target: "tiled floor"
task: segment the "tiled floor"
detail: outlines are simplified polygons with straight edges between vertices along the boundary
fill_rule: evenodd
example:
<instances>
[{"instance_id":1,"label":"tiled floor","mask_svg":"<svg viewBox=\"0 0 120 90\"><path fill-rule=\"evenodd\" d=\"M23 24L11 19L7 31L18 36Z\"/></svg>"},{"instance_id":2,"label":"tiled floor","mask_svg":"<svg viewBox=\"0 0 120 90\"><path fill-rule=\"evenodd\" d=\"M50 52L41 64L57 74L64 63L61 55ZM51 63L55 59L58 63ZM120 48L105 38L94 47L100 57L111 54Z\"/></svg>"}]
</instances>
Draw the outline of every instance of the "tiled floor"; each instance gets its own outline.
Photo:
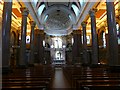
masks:
<instances>
[{"instance_id":1,"label":"tiled floor","mask_svg":"<svg viewBox=\"0 0 120 90\"><path fill-rule=\"evenodd\" d=\"M69 88L70 88L70 86L65 77L63 73L62 68L55 68L55 76L53 80L52 88L54 88L59 89L57 88L61 89L60 88L63 90L64 88L65 90Z\"/></svg>"}]
</instances>

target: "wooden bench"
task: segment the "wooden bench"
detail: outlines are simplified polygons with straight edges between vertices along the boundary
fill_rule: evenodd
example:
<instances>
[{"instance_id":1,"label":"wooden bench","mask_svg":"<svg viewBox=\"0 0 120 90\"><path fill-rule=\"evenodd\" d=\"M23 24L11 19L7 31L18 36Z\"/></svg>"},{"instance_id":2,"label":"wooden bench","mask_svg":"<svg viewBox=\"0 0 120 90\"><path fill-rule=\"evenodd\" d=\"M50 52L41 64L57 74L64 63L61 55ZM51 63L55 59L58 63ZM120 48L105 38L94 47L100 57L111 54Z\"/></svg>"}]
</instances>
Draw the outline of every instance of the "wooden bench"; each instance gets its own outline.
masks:
<instances>
[{"instance_id":1,"label":"wooden bench","mask_svg":"<svg viewBox=\"0 0 120 90\"><path fill-rule=\"evenodd\" d=\"M78 88L76 87L82 88L80 87L94 86L98 87L99 86L105 86L103 87L110 85L108 86L117 87L119 84L120 86L120 74L118 73L112 73L106 72L106 67L93 68L87 67L63 67L63 70L65 75L70 83L71 83L73 89L74 88ZM80 89L83 90L88 90L86 89ZM99 85L94 84L96 83ZM89 82L89 83L87 82L88 80ZM92 90L94 89L89 89ZM96 88L95 90L97 90Z\"/></svg>"},{"instance_id":2,"label":"wooden bench","mask_svg":"<svg viewBox=\"0 0 120 90\"><path fill-rule=\"evenodd\" d=\"M15 69L12 71L14 72L8 75L4 75L2 78L2 88L5 89L12 89L10 88L14 89L16 88L17 90L17 88L21 89L26 88L24 89L29 89L33 90L33 88L41 90L50 88L51 87L52 79L54 75L54 71L53 68L45 66L46 67L42 66L38 66L36 67L25 69Z\"/></svg>"},{"instance_id":3,"label":"wooden bench","mask_svg":"<svg viewBox=\"0 0 120 90\"><path fill-rule=\"evenodd\" d=\"M75 75L74 77L73 75L72 82L72 87L76 87L76 84L78 80L82 80L80 81L85 80L104 80L102 81L107 80L120 80L120 77L116 76L109 76L111 77L107 76L103 76L97 75L99 76L95 75L97 76L93 76L89 75L89 76L84 75L86 76L82 75L84 76L80 75Z\"/></svg>"},{"instance_id":4,"label":"wooden bench","mask_svg":"<svg viewBox=\"0 0 120 90\"><path fill-rule=\"evenodd\" d=\"M94 80L90 79L92 80L77 80L76 90L80 89L83 90L103 90L101 89L105 90L106 87L108 89L109 87L109 90L120 90L120 80ZM86 88L88 89L85 89Z\"/></svg>"}]
</instances>

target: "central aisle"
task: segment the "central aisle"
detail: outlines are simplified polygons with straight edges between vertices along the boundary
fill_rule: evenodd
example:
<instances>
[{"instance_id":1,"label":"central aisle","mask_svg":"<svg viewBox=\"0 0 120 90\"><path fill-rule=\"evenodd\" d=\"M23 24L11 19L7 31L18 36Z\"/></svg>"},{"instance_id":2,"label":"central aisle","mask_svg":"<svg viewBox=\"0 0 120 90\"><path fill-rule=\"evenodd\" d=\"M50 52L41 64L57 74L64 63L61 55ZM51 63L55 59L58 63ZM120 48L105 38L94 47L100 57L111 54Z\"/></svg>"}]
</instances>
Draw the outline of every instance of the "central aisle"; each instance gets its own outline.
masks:
<instances>
[{"instance_id":1,"label":"central aisle","mask_svg":"<svg viewBox=\"0 0 120 90\"><path fill-rule=\"evenodd\" d=\"M55 75L53 79L52 89L53 88L67 88L65 89L70 88L71 88L65 77L63 73L62 68L58 67L60 68L55 68Z\"/></svg>"}]
</instances>

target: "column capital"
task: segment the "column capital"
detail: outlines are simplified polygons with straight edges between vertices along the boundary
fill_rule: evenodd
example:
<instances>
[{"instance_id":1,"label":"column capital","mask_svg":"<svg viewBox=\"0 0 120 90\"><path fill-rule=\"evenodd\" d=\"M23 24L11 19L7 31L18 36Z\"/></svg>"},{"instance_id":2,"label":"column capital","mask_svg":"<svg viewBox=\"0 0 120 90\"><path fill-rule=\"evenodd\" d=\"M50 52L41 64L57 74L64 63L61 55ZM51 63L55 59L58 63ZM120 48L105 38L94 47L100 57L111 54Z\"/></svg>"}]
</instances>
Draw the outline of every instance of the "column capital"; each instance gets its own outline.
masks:
<instances>
[{"instance_id":1,"label":"column capital","mask_svg":"<svg viewBox=\"0 0 120 90\"><path fill-rule=\"evenodd\" d=\"M40 24L40 28L39 26L40 30L44 30L44 25L42 24Z\"/></svg>"},{"instance_id":2,"label":"column capital","mask_svg":"<svg viewBox=\"0 0 120 90\"><path fill-rule=\"evenodd\" d=\"M29 22L32 27L35 27L36 23L35 21L31 21Z\"/></svg>"},{"instance_id":3,"label":"column capital","mask_svg":"<svg viewBox=\"0 0 120 90\"><path fill-rule=\"evenodd\" d=\"M20 9L22 13L23 17L25 15L26 17L29 13L29 12L28 8L24 7L21 7Z\"/></svg>"},{"instance_id":4,"label":"column capital","mask_svg":"<svg viewBox=\"0 0 120 90\"><path fill-rule=\"evenodd\" d=\"M81 30L75 30L74 29L73 34L81 34Z\"/></svg>"},{"instance_id":5,"label":"column capital","mask_svg":"<svg viewBox=\"0 0 120 90\"><path fill-rule=\"evenodd\" d=\"M95 12L97 12L97 9L91 9L89 12L90 17L95 16Z\"/></svg>"},{"instance_id":6,"label":"column capital","mask_svg":"<svg viewBox=\"0 0 120 90\"><path fill-rule=\"evenodd\" d=\"M44 34L44 30L39 30L39 34Z\"/></svg>"},{"instance_id":7,"label":"column capital","mask_svg":"<svg viewBox=\"0 0 120 90\"><path fill-rule=\"evenodd\" d=\"M35 33L38 34L45 34L44 31L45 30L35 29Z\"/></svg>"},{"instance_id":8,"label":"column capital","mask_svg":"<svg viewBox=\"0 0 120 90\"><path fill-rule=\"evenodd\" d=\"M86 27L87 22L84 21L81 23L82 27Z\"/></svg>"}]
</instances>

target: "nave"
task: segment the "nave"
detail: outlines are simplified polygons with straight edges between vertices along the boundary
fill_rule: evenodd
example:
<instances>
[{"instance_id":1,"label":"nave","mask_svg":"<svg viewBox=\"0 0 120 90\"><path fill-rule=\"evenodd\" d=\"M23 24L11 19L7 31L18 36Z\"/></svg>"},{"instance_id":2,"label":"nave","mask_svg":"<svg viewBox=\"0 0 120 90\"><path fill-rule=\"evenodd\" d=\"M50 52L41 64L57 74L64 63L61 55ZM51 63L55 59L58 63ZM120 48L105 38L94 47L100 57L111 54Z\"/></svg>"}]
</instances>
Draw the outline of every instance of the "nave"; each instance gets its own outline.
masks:
<instances>
[{"instance_id":1,"label":"nave","mask_svg":"<svg viewBox=\"0 0 120 90\"><path fill-rule=\"evenodd\" d=\"M0 0L0 56L2 59L0 63L0 74L2 74L2 77L0 77L0 84L0 88L9 90L10 89L15 89L46 90L57 89L94 90L100 90L104 89L115 90L120 90L120 0L108 1L110 0L96 0L96 2L92 2L95 0L65 0L61 2L50 2L53 0L29 0L28 2L24 2L24 0Z\"/></svg>"},{"instance_id":2,"label":"nave","mask_svg":"<svg viewBox=\"0 0 120 90\"><path fill-rule=\"evenodd\" d=\"M56 67L55 70L55 75L53 79L52 88L60 88L67 89L71 88L70 83L69 83L64 75L62 68L63 67Z\"/></svg>"}]
</instances>

